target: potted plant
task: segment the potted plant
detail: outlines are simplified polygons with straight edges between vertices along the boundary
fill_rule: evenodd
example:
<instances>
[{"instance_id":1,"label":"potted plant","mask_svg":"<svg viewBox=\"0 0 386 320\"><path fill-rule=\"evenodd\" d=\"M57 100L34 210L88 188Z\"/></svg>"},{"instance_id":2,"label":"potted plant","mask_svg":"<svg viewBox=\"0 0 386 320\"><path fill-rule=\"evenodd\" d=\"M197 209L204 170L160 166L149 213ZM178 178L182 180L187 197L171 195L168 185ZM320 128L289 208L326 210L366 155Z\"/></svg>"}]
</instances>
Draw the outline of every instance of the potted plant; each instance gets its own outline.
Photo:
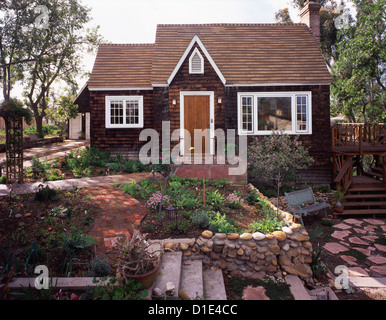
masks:
<instances>
[{"instance_id":1,"label":"potted plant","mask_svg":"<svg viewBox=\"0 0 386 320\"><path fill-rule=\"evenodd\" d=\"M342 213L344 209L345 193L341 187L338 187L334 194L333 199L335 212L340 213Z\"/></svg>"},{"instance_id":2,"label":"potted plant","mask_svg":"<svg viewBox=\"0 0 386 320\"><path fill-rule=\"evenodd\" d=\"M149 243L145 240L146 234L142 235L133 228L133 234L131 238L123 237L117 242L117 278L123 278L126 282L129 278L141 284L143 289L147 289L152 286L158 274L158 271L161 265L161 250L152 250Z\"/></svg>"}]
</instances>

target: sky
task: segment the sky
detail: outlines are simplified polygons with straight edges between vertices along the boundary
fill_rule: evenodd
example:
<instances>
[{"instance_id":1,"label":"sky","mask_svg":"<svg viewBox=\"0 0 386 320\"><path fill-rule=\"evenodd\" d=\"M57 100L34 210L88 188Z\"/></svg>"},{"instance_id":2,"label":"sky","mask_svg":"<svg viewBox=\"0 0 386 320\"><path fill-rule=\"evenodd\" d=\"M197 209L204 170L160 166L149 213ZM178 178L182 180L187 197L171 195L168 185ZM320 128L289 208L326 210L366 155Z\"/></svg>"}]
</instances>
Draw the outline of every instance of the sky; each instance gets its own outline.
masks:
<instances>
[{"instance_id":1,"label":"sky","mask_svg":"<svg viewBox=\"0 0 386 320\"><path fill-rule=\"evenodd\" d=\"M279 9L288 8L293 22L300 22L298 11L290 6L290 0L108 0L81 0L82 3L91 9L90 16L92 17L91 26L100 25L99 31L106 42L117 43L155 43L156 24L180 24L203 23L276 23L274 16ZM86 69L91 72L95 56L86 56L84 61ZM79 81L80 88L84 85L87 79L83 79Z\"/></svg>"},{"instance_id":2,"label":"sky","mask_svg":"<svg viewBox=\"0 0 386 320\"><path fill-rule=\"evenodd\" d=\"M90 14L92 19L90 26L100 26L99 31L105 41L112 43L154 43L157 24L224 23L275 23L274 15L279 9L288 8L292 19L295 23L300 21L298 10L291 7L290 0L80 0L80 2L91 9ZM84 60L85 71L91 72L95 59L95 55L85 55ZM81 89L86 82L86 78L79 78L78 84ZM12 95L21 96L21 89L16 87Z\"/></svg>"}]
</instances>

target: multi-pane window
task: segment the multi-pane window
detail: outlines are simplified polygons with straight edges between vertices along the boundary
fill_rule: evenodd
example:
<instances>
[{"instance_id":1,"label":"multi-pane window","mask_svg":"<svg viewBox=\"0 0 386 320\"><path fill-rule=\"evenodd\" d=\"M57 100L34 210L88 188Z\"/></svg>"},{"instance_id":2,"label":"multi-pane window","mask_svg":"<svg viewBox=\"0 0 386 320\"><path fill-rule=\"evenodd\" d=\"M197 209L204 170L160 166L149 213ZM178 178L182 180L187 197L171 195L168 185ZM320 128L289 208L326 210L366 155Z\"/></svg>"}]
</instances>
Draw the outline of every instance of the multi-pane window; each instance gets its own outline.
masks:
<instances>
[{"instance_id":1,"label":"multi-pane window","mask_svg":"<svg viewBox=\"0 0 386 320\"><path fill-rule=\"evenodd\" d=\"M265 92L263 93L238 93L238 106L239 134L246 134L265 135L269 134L273 131L277 132L282 131L289 134L311 134L311 92L283 92L269 93Z\"/></svg>"},{"instance_id":2,"label":"multi-pane window","mask_svg":"<svg viewBox=\"0 0 386 320\"><path fill-rule=\"evenodd\" d=\"M242 130L245 132L253 132L253 97L249 97L245 96L247 97L242 97Z\"/></svg>"},{"instance_id":3,"label":"multi-pane window","mask_svg":"<svg viewBox=\"0 0 386 320\"><path fill-rule=\"evenodd\" d=\"M296 99L297 119L296 130L299 131L307 131L308 126L307 125L308 114L307 101L307 97L305 96L297 96Z\"/></svg>"},{"instance_id":4,"label":"multi-pane window","mask_svg":"<svg viewBox=\"0 0 386 320\"><path fill-rule=\"evenodd\" d=\"M143 128L143 96L106 96L106 128Z\"/></svg>"}]
</instances>

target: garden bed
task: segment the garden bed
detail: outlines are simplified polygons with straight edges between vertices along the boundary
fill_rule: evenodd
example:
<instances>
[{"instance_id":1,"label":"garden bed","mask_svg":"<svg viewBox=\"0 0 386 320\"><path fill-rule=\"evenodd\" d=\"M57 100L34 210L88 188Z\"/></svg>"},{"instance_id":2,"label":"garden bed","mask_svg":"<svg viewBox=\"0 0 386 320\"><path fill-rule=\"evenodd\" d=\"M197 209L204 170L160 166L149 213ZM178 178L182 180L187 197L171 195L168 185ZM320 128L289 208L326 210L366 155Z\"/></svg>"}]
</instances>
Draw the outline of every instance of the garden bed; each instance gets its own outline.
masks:
<instances>
[{"instance_id":1,"label":"garden bed","mask_svg":"<svg viewBox=\"0 0 386 320\"><path fill-rule=\"evenodd\" d=\"M72 151L62 157L58 157L48 160L41 161L36 157L33 158L32 166L26 169L24 173L24 182L53 181L77 178L91 177L118 174L129 173L150 172L152 168L148 165L143 165L140 161L136 160L126 159L119 155L113 156L108 152L102 152L96 149L90 148L86 148L81 150Z\"/></svg>"},{"instance_id":2,"label":"garden bed","mask_svg":"<svg viewBox=\"0 0 386 320\"><path fill-rule=\"evenodd\" d=\"M147 233L151 239L180 238L198 238L204 230L208 229L214 232L227 233L264 232L272 232L276 230L280 230L284 223L257 192L249 189L245 186L236 186L228 179L206 179L169 177L163 200L161 213L159 209L164 188L164 180L145 179L138 183L134 182L120 186L123 191L131 195L148 208L148 213L142 221L139 228L142 233ZM170 216L170 207L172 207L174 216Z\"/></svg>"},{"instance_id":3,"label":"garden bed","mask_svg":"<svg viewBox=\"0 0 386 320\"><path fill-rule=\"evenodd\" d=\"M35 276L34 267L40 264L46 265L50 271L50 276L86 276L90 268L90 262L94 256L94 249L95 239L89 233L96 217L100 214L99 209L83 190L77 189L65 190L67 191L40 188L40 193L20 195L9 194L9 196L0 198L0 275L6 275L11 272L15 277Z\"/></svg>"}]
</instances>

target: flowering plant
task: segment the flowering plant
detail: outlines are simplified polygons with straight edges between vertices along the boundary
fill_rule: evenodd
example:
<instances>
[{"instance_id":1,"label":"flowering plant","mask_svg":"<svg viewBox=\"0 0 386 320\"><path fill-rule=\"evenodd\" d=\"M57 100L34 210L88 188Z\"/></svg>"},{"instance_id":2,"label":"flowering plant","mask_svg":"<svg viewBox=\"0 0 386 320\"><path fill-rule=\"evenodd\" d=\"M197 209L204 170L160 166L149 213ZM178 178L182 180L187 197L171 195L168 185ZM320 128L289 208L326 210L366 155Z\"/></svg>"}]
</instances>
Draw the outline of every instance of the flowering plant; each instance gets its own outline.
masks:
<instances>
[{"instance_id":1,"label":"flowering plant","mask_svg":"<svg viewBox=\"0 0 386 320\"><path fill-rule=\"evenodd\" d=\"M228 207L235 209L238 209L242 208L242 203L243 205L244 201L235 191L227 196L225 200Z\"/></svg>"},{"instance_id":2,"label":"flowering plant","mask_svg":"<svg viewBox=\"0 0 386 320\"><path fill-rule=\"evenodd\" d=\"M167 195L162 195L162 193L158 191L151 195L149 199L146 203L146 206L156 211L157 210L164 208L170 206L170 201Z\"/></svg>"}]
</instances>

